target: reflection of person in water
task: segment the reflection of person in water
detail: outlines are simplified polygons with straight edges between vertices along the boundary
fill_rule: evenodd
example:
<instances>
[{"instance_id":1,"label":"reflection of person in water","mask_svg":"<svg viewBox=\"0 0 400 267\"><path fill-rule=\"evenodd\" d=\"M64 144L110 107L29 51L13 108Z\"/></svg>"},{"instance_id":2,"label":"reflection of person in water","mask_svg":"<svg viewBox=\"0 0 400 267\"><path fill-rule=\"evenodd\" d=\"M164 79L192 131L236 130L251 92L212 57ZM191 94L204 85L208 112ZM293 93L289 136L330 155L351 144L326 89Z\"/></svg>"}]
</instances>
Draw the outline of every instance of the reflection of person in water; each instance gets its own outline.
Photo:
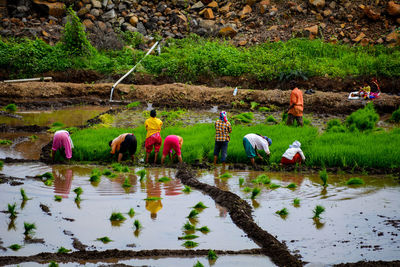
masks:
<instances>
[{"instance_id":1,"label":"reflection of person in water","mask_svg":"<svg viewBox=\"0 0 400 267\"><path fill-rule=\"evenodd\" d=\"M73 174L73 170L71 169L59 169L57 170L54 166L52 171L54 178L54 193L63 197L64 198L68 198L68 196L70 192L72 182Z\"/></svg>"},{"instance_id":2,"label":"reflection of person in water","mask_svg":"<svg viewBox=\"0 0 400 267\"><path fill-rule=\"evenodd\" d=\"M160 198L161 194L160 183L158 183L150 179L146 179L147 197L148 198L155 197ZM157 212L162 209L162 206L161 199L157 199L159 200L146 200L146 208L150 213L151 219L155 220L157 216Z\"/></svg>"}]
</instances>

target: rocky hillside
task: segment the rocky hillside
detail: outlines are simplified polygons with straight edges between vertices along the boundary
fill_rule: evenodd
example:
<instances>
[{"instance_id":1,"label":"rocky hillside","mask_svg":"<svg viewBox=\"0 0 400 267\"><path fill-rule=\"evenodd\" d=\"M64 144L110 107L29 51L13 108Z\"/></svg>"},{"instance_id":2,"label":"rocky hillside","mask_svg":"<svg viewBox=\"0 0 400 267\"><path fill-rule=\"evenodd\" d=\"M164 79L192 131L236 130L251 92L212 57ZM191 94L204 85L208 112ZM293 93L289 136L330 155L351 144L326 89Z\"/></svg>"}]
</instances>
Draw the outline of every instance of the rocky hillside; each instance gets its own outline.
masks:
<instances>
[{"instance_id":1,"label":"rocky hillside","mask_svg":"<svg viewBox=\"0 0 400 267\"><path fill-rule=\"evenodd\" d=\"M66 21L65 10L66 5L72 5L89 33L99 42L103 39L113 37L115 31L126 31L139 32L145 36L160 36L164 38L182 38L192 32L202 36L224 37L231 38L234 44L244 46L270 41L286 40L293 37L322 38L329 42L359 43L363 45L384 44L392 46L400 44L400 2L396 1L372 0L295 0L291 1L275 0L177 0L151 1L129 0L66 0L62 1L52 0L0 0L0 34L7 37L14 36L38 37L52 44L59 40L63 26Z\"/></svg>"}]
</instances>

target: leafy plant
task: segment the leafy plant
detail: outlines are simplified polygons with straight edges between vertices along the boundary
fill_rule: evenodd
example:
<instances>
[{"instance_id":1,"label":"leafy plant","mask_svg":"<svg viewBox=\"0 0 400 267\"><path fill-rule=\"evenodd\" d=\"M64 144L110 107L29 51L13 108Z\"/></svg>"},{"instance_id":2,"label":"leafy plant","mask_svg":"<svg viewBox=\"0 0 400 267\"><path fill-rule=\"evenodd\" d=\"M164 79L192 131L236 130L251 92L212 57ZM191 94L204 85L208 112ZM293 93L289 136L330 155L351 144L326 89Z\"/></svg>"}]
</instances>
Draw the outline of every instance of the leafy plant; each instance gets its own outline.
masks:
<instances>
[{"instance_id":1,"label":"leafy plant","mask_svg":"<svg viewBox=\"0 0 400 267\"><path fill-rule=\"evenodd\" d=\"M243 185L245 181L245 179L241 177L239 179L239 185L240 187L243 186Z\"/></svg>"},{"instance_id":2,"label":"leafy plant","mask_svg":"<svg viewBox=\"0 0 400 267\"><path fill-rule=\"evenodd\" d=\"M356 177L354 178L350 178L346 183L346 185L362 185L364 184L364 180L360 178Z\"/></svg>"},{"instance_id":3,"label":"leafy plant","mask_svg":"<svg viewBox=\"0 0 400 267\"><path fill-rule=\"evenodd\" d=\"M103 237L97 238L97 240L102 242L106 244L113 241L113 239L112 241L109 237L105 236Z\"/></svg>"},{"instance_id":4,"label":"leafy plant","mask_svg":"<svg viewBox=\"0 0 400 267\"><path fill-rule=\"evenodd\" d=\"M198 209L202 209L209 208L202 203L203 202L198 202L193 208Z\"/></svg>"},{"instance_id":5,"label":"leafy plant","mask_svg":"<svg viewBox=\"0 0 400 267\"><path fill-rule=\"evenodd\" d=\"M57 252L57 253L62 254L68 253L72 251L63 247L60 247Z\"/></svg>"},{"instance_id":6,"label":"leafy plant","mask_svg":"<svg viewBox=\"0 0 400 267\"><path fill-rule=\"evenodd\" d=\"M167 177L163 177L159 179L158 182L167 182L171 181L171 178Z\"/></svg>"},{"instance_id":7,"label":"leafy plant","mask_svg":"<svg viewBox=\"0 0 400 267\"><path fill-rule=\"evenodd\" d=\"M207 233L211 231L210 230L207 226L204 226L199 228L195 230L197 230L203 233Z\"/></svg>"},{"instance_id":8,"label":"leafy plant","mask_svg":"<svg viewBox=\"0 0 400 267\"><path fill-rule=\"evenodd\" d=\"M208 259L213 261L217 259L218 257L215 252L215 251L210 249L208 252L208 256L207 257Z\"/></svg>"},{"instance_id":9,"label":"leafy plant","mask_svg":"<svg viewBox=\"0 0 400 267\"><path fill-rule=\"evenodd\" d=\"M322 182L323 182L323 186L326 187L327 185L328 175L326 169L323 169L323 170L319 172L319 176Z\"/></svg>"},{"instance_id":10,"label":"leafy plant","mask_svg":"<svg viewBox=\"0 0 400 267\"><path fill-rule=\"evenodd\" d=\"M141 228L142 228L142 227L141 223L137 220L134 221L134 225L137 231L138 230Z\"/></svg>"},{"instance_id":11,"label":"leafy plant","mask_svg":"<svg viewBox=\"0 0 400 267\"><path fill-rule=\"evenodd\" d=\"M296 188L298 186L294 183L289 183L291 184L287 185L287 188L292 189Z\"/></svg>"},{"instance_id":12,"label":"leafy plant","mask_svg":"<svg viewBox=\"0 0 400 267\"><path fill-rule=\"evenodd\" d=\"M20 191L22 198L23 202L24 201L30 200L29 199L26 194L24 189L22 188L21 187Z\"/></svg>"},{"instance_id":13,"label":"leafy plant","mask_svg":"<svg viewBox=\"0 0 400 267\"><path fill-rule=\"evenodd\" d=\"M120 222L126 220L126 218L121 214L123 213L117 212L113 212L110 217L110 219L109 217L110 221L118 221Z\"/></svg>"},{"instance_id":14,"label":"leafy plant","mask_svg":"<svg viewBox=\"0 0 400 267\"><path fill-rule=\"evenodd\" d=\"M129 180L129 178L125 178L124 183L123 181L122 187L127 188L131 187L132 186Z\"/></svg>"},{"instance_id":15,"label":"leafy plant","mask_svg":"<svg viewBox=\"0 0 400 267\"><path fill-rule=\"evenodd\" d=\"M233 175L227 172L225 172L225 173L219 176L219 178L224 179L233 177L231 176Z\"/></svg>"},{"instance_id":16,"label":"leafy plant","mask_svg":"<svg viewBox=\"0 0 400 267\"><path fill-rule=\"evenodd\" d=\"M129 216L132 217L135 215L135 212L133 208L130 208L129 212L128 213Z\"/></svg>"},{"instance_id":17,"label":"leafy plant","mask_svg":"<svg viewBox=\"0 0 400 267\"><path fill-rule=\"evenodd\" d=\"M188 218L196 218L198 216L199 212L196 210L191 210L191 211L187 217Z\"/></svg>"},{"instance_id":18,"label":"leafy plant","mask_svg":"<svg viewBox=\"0 0 400 267\"><path fill-rule=\"evenodd\" d=\"M190 187L185 185L184 184L184 189L182 191L185 193L190 193L192 191Z\"/></svg>"},{"instance_id":19,"label":"leafy plant","mask_svg":"<svg viewBox=\"0 0 400 267\"><path fill-rule=\"evenodd\" d=\"M317 218L319 219L320 218L320 214L324 212L325 210L325 208L323 206L317 205L313 211L314 214L313 219L317 219Z\"/></svg>"},{"instance_id":20,"label":"leafy plant","mask_svg":"<svg viewBox=\"0 0 400 267\"><path fill-rule=\"evenodd\" d=\"M257 187L256 187L254 188L253 188L251 196L251 199L255 199L258 194L259 196L259 194L261 191L261 189Z\"/></svg>"},{"instance_id":21,"label":"leafy plant","mask_svg":"<svg viewBox=\"0 0 400 267\"><path fill-rule=\"evenodd\" d=\"M17 215L16 208L16 203L12 204L8 204L8 208L7 212L10 214L9 217L9 218L14 219L12 218L16 218L16 213Z\"/></svg>"},{"instance_id":22,"label":"leafy plant","mask_svg":"<svg viewBox=\"0 0 400 267\"><path fill-rule=\"evenodd\" d=\"M276 210L276 214L281 215L279 216L284 216L288 215L288 210L285 208L282 209L277 211Z\"/></svg>"},{"instance_id":23,"label":"leafy plant","mask_svg":"<svg viewBox=\"0 0 400 267\"><path fill-rule=\"evenodd\" d=\"M61 202L62 201L62 197L58 195L55 195L54 198L55 201Z\"/></svg>"},{"instance_id":24,"label":"leafy plant","mask_svg":"<svg viewBox=\"0 0 400 267\"><path fill-rule=\"evenodd\" d=\"M36 229L36 226L33 222L32 224L30 223L24 222L24 230L25 228L24 234L26 235L33 234L35 229Z\"/></svg>"},{"instance_id":25,"label":"leafy plant","mask_svg":"<svg viewBox=\"0 0 400 267\"><path fill-rule=\"evenodd\" d=\"M295 198L293 201L293 203L295 206L299 206L300 204L300 199L299 198Z\"/></svg>"},{"instance_id":26,"label":"leafy plant","mask_svg":"<svg viewBox=\"0 0 400 267\"><path fill-rule=\"evenodd\" d=\"M13 244L9 246L9 248L15 251L19 250L22 246L18 244Z\"/></svg>"},{"instance_id":27,"label":"leafy plant","mask_svg":"<svg viewBox=\"0 0 400 267\"><path fill-rule=\"evenodd\" d=\"M17 111L17 107L16 104L12 103L10 104L9 104L6 106L4 108L5 111L10 112L12 113Z\"/></svg>"},{"instance_id":28,"label":"leafy plant","mask_svg":"<svg viewBox=\"0 0 400 267\"><path fill-rule=\"evenodd\" d=\"M193 248L199 245L198 244L198 243L193 241L187 240L189 241L185 241L183 244L184 247L189 248Z\"/></svg>"},{"instance_id":29,"label":"leafy plant","mask_svg":"<svg viewBox=\"0 0 400 267\"><path fill-rule=\"evenodd\" d=\"M143 180L146 174L146 170L144 169L141 170L136 172L136 175L137 173L140 177L140 181L144 181Z\"/></svg>"}]
</instances>

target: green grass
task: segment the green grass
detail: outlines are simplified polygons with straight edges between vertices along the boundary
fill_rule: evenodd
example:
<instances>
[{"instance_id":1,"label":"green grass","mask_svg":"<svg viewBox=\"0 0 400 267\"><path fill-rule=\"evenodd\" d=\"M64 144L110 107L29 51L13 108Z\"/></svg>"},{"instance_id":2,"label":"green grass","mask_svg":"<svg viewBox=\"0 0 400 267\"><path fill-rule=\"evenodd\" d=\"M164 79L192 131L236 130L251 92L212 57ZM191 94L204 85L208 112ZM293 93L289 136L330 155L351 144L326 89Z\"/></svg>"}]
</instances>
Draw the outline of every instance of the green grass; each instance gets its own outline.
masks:
<instances>
[{"instance_id":1,"label":"green grass","mask_svg":"<svg viewBox=\"0 0 400 267\"><path fill-rule=\"evenodd\" d=\"M352 178L350 178L347 182L346 180L346 185L362 185L364 184L364 180L360 178L356 177Z\"/></svg>"},{"instance_id":2,"label":"green grass","mask_svg":"<svg viewBox=\"0 0 400 267\"><path fill-rule=\"evenodd\" d=\"M5 112L6 111L12 113L17 111L17 107L16 104L12 103L7 105L4 107Z\"/></svg>"},{"instance_id":3,"label":"green grass","mask_svg":"<svg viewBox=\"0 0 400 267\"><path fill-rule=\"evenodd\" d=\"M277 214L281 216L285 216L289 214L288 210L285 208L282 209L277 211L276 210L276 214Z\"/></svg>"},{"instance_id":4,"label":"green grass","mask_svg":"<svg viewBox=\"0 0 400 267\"><path fill-rule=\"evenodd\" d=\"M8 247L14 251L18 251L21 247L22 249L22 246L18 244L13 244Z\"/></svg>"},{"instance_id":5,"label":"green grass","mask_svg":"<svg viewBox=\"0 0 400 267\"><path fill-rule=\"evenodd\" d=\"M113 241L113 239L112 241L109 237L105 236L103 237L97 238L96 240L103 242L105 244L106 244Z\"/></svg>"},{"instance_id":6,"label":"green grass","mask_svg":"<svg viewBox=\"0 0 400 267\"><path fill-rule=\"evenodd\" d=\"M277 120L273 117L275 116L270 115L266 118L266 122L269 123L277 123Z\"/></svg>"},{"instance_id":7,"label":"green grass","mask_svg":"<svg viewBox=\"0 0 400 267\"><path fill-rule=\"evenodd\" d=\"M321 214L322 213L326 210L325 209L323 206L317 205L313 211L314 214L313 219L319 219Z\"/></svg>"},{"instance_id":8,"label":"green grass","mask_svg":"<svg viewBox=\"0 0 400 267\"><path fill-rule=\"evenodd\" d=\"M182 192L187 193L193 192L192 191L192 189L188 186L184 185L184 189L182 189Z\"/></svg>"},{"instance_id":9,"label":"green grass","mask_svg":"<svg viewBox=\"0 0 400 267\"><path fill-rule=\"evenodd\" d=\"M328 175L326 169L323 169L323 170L319 172L319 176L322 182L323 182L323 186L326 187L327 185Z\"/></svg>"},{"instance_id":10,"label":"green grass","mask_svg":"<svg viewBox=\"0 0 400 267\"><path fill-rule=\"evenodd\" d=\"M158 178L158 182L163 182L163 183L171 181L171 178L167 177L163 177L159 179Z\"/></svg>"},{"instance_id":11,"label":"green grass","mask_svg":"<svg viewBox=\"0 0 400 267\"><path fill-rule=\"evenodd\" d=\"M193 248L199 245L197 244L199 243L192 241L189 240L185 242L181 245L187 248Z\"/></svg>"},{"instance_id":12,"label":"green grass","mask_svg":"<svg viewBox=\"0 0 400 267\"><path fill-rule=\"evenodd\" d=\"M199 202L192 208L198 209L202 209L209 208L203 204L205 203Z\"/></svg>"},{"instance_id":13,"label":"green grass","mask_svg":"<svg viewBox=\"0 0 400 267\"><path fill-rule=\"evenodd\" d=\"M139 230L141 227L142 229L142 227L141 223L137 220L135 220L133 224L134 225L136 230Z\"/></svg>"},{"instance_id":14,"label":"green grass","mask_svg":"<svg viewBox=\"0 0 400 267\"><path fill-rule=\"evenodd\" d=\"M254 114L251 112L245 112L247 113L243 113L233 116L232 115L232 120L233 119L235 123L242 123L246 124L252 122L252 121L254 118Z\"/></svg>"},{"instance_id":15,"label":"green grass","mask_svg":"<svg viewBox=\"0 0 400 267\"><path fill-rule=\"evenodd\" d=\"M24 234L27 235L33 234L35 229L36 229L36 225L34 223L30 223L24 222L24 230L25 228Z\"/></svg>"},{"instance_id":16,"label":"green grass","mask_svg":"<svg viewBox=\"0 0 400 267\"><path fill-rule=\"evenodd\" d=\"M109 220L112 221L118 221L120 222L126 220L126 218L121 214L123 213L117 212L113 212L110 217Z\"/></svg>"},{"instance_id":17,"label":"green grass","mask_svg":"<svg viewBox=\"0 0 400 267\"><path fill-rule=\"evenodd\" d=\"M293 201L293 205L295 206L299 206L300 204L300 199L299 198L295 198Z\"/></svg>"},{"instance_id":18,"label":"green grass","mask_svg":"<svg viewBox=\"0 0 400 267\"><path fill-rule=\"evenodd\" d=\"M63 247L60 247L57 252L58 253L63 254L71 252L72 251Z\"/></svg>"},{"instance_id":19,"label":"green grass","mask_svg":"<svg viewBox=\"0 0 400 267\"><path fill-rule=\"evenodd\" d=\"M391 117L390 120L397 123L400 122L400 106L398 109L393 112Z\"/></svg>"}]
</instances>

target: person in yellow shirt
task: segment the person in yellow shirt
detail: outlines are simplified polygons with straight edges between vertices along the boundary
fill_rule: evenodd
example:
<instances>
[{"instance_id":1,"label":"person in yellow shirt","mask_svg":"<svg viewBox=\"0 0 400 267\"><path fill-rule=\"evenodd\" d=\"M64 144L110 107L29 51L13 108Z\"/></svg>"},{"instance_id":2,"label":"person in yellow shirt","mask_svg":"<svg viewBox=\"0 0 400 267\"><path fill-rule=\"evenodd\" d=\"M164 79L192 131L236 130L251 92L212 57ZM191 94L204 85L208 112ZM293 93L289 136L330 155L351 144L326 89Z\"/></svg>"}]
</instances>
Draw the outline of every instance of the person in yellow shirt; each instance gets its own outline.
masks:
<instances>
[{"instance_id":1,"label":"person in yellow shirt","mask_svg":"<svg viewBox=\"0 0 400 267\"><path fill-rule=\"evenodd\" d=\"M160 119L156 118L156 110L151 110L150 114L150 118L148 118L145 122L145 126L147 133L145 142L146 156L145 162L148 163L149 159L149 157L154 147L155 154L154 157L154 163L156 163L158 155L158 153L162 144L162 139L160 133L163 122Z\"/></svg>"}]
</instances>

